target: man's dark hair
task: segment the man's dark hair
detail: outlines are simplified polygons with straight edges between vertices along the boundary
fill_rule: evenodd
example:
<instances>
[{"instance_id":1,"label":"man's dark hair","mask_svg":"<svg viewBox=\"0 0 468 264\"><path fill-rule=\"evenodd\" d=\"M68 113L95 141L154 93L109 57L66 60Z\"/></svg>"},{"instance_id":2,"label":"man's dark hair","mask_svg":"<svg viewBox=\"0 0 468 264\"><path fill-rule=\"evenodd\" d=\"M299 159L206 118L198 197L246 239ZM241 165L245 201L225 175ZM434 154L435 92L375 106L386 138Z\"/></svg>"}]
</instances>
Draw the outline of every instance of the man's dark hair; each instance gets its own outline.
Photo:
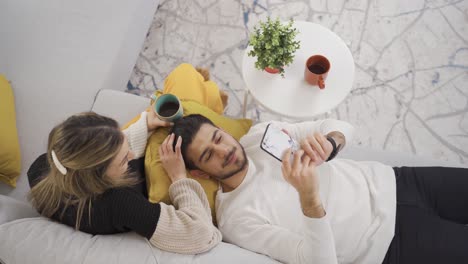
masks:
<instances>
[{"instance_id":1,"label":"man's dark hair","mask_svg":"<svg viewBox=\"0 0 468 264\"><path fill-rule=\"evenodd\" d=\"M173 126L170 132L175 134L175 139L173 145L174 149L177 142L178 135L182 137L181 152L184 159L185 165L187 169L198 169L196 165L187 156L187 151L188 147L192 142L195 136L198 132L200 128L203 124L209 124L215 126L212 121L205 117L199 114L192 114L187 116L186 116L175 121Z\"/></svg>"}]
</instances>

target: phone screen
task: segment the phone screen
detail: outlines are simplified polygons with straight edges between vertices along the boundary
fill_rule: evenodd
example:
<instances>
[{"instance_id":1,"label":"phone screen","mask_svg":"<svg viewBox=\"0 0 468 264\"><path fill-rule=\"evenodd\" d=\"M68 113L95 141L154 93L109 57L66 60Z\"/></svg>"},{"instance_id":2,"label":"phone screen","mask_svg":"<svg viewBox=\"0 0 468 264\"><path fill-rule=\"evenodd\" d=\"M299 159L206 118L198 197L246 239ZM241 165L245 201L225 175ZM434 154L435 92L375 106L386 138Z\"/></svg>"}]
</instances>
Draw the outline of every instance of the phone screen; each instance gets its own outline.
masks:
<instances>
[{"instance_id":1,"label":"phone screen","mask_svg":"<svg viewBox=\"0 0 468 264\"><path fill-rule=\"evenodd\" d=\"M298 143L280 128L272 124L269 124L266 129L262 139L261 146L262 149L280 161L282 161L282 157L284 152L287 148L291 148L293 154L298 148Z\"/></svg>"}]
</instances>

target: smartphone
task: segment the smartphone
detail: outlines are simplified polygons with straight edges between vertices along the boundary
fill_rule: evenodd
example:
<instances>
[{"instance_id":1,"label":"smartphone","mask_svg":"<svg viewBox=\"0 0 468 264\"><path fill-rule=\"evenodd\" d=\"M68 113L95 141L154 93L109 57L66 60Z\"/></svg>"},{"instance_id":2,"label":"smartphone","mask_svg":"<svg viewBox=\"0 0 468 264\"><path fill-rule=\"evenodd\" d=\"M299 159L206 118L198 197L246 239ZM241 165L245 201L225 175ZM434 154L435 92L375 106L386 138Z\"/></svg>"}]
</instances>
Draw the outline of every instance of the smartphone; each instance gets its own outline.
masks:
<instances>
[{"instance_id":1,"label":"smartphone","mask_svg":"<svg viewBox=\"0 0 468 264\"><path fill-rule=\"evenodd\" d=\"M291 156L298 148L298 143L285 132L285 131L271 123L267 127L264 133L260 146L262 150L263 150L278 160L282 162L282 157L286 149L291 148Z\"/></svg>"}]
</instances>

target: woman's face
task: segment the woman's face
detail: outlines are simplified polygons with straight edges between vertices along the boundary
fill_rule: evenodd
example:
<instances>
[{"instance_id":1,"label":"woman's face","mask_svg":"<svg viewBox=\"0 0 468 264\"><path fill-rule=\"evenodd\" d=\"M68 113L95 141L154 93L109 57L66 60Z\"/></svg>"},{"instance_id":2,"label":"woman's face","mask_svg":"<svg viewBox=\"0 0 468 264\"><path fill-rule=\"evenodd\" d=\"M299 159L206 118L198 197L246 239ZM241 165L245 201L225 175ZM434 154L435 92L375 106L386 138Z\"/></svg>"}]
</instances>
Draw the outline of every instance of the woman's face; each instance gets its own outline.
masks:
<instances>
[{"instance_id":1,"label":"woman's face","mask_svg":"<svg viewBox=\"0 0 468 264\"><path fill-rule=\"evenodd\" d=\"M135 156L133 151L131 151L128 142L127 138L124 134L124 141L118 153L111 163L107 169L107 173L106 173L110 178L115 179L120 179L126 172L128 168L128 162L134 158Z\"/></svg>"}]
</instances>

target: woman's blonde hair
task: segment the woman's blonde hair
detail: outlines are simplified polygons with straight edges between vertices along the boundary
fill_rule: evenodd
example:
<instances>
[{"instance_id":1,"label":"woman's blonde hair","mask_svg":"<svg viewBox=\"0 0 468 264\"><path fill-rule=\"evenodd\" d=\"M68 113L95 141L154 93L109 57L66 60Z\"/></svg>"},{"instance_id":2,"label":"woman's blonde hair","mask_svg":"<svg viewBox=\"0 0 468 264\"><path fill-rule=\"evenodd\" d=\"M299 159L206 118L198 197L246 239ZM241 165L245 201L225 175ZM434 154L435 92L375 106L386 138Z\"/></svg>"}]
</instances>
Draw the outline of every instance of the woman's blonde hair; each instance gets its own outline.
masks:
<instances>
[{"instance_id":1,"label":"woman's blonde hair","mask_svg":"<svg viewBox=\"0 0 468 264\"><path fill-rule=\"evenodd\" d=\"M51 217L57 213L61 219L65 211L70 206L77 206L77 216L75 228L79 229L86 205L90 224L91 222L91 203L93 198L110 188L131 186L137 183L137 179L128 174L118 179L112 179L106 175L106 171L123 144L125 138L116 121L110 118L102 116L92 112L87 112L72 116L57 126L53 128L49 135L48 143L47 158L50 165L50 172L29 191L28 198L39 213L47 217ZM67 170L64 176L54 164L52 156L52 149L58 160Z\"/></svg>"}]
</instances>

